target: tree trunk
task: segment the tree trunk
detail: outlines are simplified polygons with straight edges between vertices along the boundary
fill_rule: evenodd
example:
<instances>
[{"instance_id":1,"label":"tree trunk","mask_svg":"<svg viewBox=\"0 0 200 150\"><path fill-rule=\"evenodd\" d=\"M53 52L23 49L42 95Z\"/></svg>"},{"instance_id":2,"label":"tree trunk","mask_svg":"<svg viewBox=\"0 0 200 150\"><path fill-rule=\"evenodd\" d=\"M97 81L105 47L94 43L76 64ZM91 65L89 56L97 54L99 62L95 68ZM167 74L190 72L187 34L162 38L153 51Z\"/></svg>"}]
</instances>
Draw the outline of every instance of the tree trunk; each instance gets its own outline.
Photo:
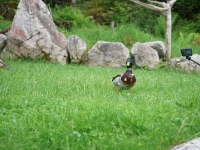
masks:
<instances>
[{"instance_id":1,"label":"tree trunk","mask_svg":"<svg viewBox=\"0 0 200 150\"><path fill-rule=\"evenodd\" d=\"M169 8L168 11L167 15L165 16L166 22L166 59L168 63L169 64L170 64L171 56L171 33L172 29L171 18L171 8Z\"/></svg>"},{"instance_id":2,"label":"tree trunk","mask_svg":"<svg viewBox=\"0 0 200 150\"><path fill-rule=\"evenodd\" d=\"M110 29L113 30L115 25L115 21L111 21Z\"/></svg>"},{"instance_id":3,"label":"tree trunk","mask_svg":"<svg viewBox=\"0 0 200 150\"><path fill-rule=\"evenodd\" d=\"M167 0L167 3L163 2L153 1L152 0L148 0L149 2L161 5L163 7L160 7L149 4L144 3L137 0L129 0L144 7L158 12L165 16L166 26L166 59L168 63L169 64L170 64L171 54L171 30L172 32L171 10L172 7L177 0Z\"/></svg>"},{"instance_id":4,"label":"tree trunk","mask_svg":"<svg viewBox=\"0 0 200 150\"><path fill-rule=\"evenodd\" d=\"M72 6L75 13L76 7L76 0L71 0Z\"/></svg>"}]
</instances>

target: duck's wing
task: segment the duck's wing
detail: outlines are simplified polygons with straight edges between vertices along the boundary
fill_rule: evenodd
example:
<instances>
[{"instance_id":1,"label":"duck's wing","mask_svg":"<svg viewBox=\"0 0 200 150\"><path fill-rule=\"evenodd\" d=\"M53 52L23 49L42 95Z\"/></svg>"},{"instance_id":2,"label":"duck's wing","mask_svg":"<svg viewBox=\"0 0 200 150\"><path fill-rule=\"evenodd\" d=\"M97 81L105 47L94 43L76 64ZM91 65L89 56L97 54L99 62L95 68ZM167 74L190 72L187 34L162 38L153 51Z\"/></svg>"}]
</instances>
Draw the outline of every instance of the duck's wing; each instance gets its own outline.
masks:
<instances>
[{"instance_id":1,"label":"duck's wing","mask_svg":"<svg viewBox=\"0 0 200 150\"><path fill-rule=\"evenodd\" d=\"M120 77L125 73L121 73L113 77L112 78L111 80L113 81L118 77L122 78Z\"/></svg>"}]
</instances>

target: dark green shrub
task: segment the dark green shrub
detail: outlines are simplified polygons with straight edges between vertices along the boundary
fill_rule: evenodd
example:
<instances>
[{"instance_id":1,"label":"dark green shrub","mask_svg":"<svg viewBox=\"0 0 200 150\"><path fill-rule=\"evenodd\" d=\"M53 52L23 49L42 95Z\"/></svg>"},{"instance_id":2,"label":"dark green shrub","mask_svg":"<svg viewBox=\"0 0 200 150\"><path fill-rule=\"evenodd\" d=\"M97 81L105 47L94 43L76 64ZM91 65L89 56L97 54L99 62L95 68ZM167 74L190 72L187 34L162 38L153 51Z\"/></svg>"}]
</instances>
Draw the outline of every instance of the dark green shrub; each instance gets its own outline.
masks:
<instances>
[{"instance_id":1,"label":"dark green shrub","mask_svg":"<svg viewBox=\"0 0 200 150\"><path fill-rule=\"evenodd\" d=\"M156 23L156 18L159 17L160 14L159 13L145 8L141 6L136 5L135 10L132 17L133 19L133 23L137 25L141 30L145 32L154 33L154 27Z\"/></svg>"},{"instance_id":2,"label":"dark green shrub","mask_svg":"<svg viewBox=\"0 0 200 150\"><path fill-rule=\"evenodd\" d=\"M104 5L102 1L90 0L92 1L87 1L89 2L85 3L83 11L86 16L92 16L92 18L96 23L103 24L105 22L105 18L107 14L106 6Z\"/></svg>"},{"instance_id":3,"label":"dark green shrub","mask_svg":"<svg viewBox=\"0 0 200 150\"><path fill-rule=\"evenodd\" d=\"M132 13L134 10L134 6L129 4L130 3L124 2L125 3L114 2L113 6L111 6L107 14L107 16L106 21L110 23L111 21L115 21L118 24L129 23L133 20L131 20L133 14Z\"/></svg>"},{"instance_id":4,"label":"dark green shrub","mask_svg":"<svg viewBox=\"0 0 200 150\"><path fill-rule=\"evenodd\" d=\"M154 32L156 36L163 38L165 38L166 30L166 24L165 17L162 15L160 15L156 20L156 22L154 28ZM177 23L178 15L179 14L173 14L172 17L172 29L173 31L173 26Z\"/></svg>"},{"instance_id":5,"label":"dark green shrub","mask_svg":"<svg viewBox=\"0 0 200 150\"><path fill-rule=\"evenodd\" d=\"M75 27L79 27L88 26L91 22L90 23L89 18L86 18L77 7L76 11L71 8L73 7L65 6L64 7L56 5L52 10L52 13L54 20L59 20L70 21L72 22L72 26Z\"/></svg>"},{"instance_id":6,"label":"dark green shrub","mask_svg":"<svg viewBox=\"0 0 200 150\"><path fill-rule=\"evenodd\" d=\"M200 14L196 14L195 19L193 20L196 20L191 23L189 23L189 24L194 31L198 33L200 33Z\"/></svg>"},{"instance_id":7,"label":"dark green shrub","mask_svg":"<svg viewBox=\"0 0 200 150\"><path fill-rule=\"evenodd\" d=\"M12 1L7 1L9 2L0 2L0 14L4 19L9 20L13 20L13 19L15 15L16 10L18 5L18 2L14 1L16 2Z\"/></svg>"}]
</instances>

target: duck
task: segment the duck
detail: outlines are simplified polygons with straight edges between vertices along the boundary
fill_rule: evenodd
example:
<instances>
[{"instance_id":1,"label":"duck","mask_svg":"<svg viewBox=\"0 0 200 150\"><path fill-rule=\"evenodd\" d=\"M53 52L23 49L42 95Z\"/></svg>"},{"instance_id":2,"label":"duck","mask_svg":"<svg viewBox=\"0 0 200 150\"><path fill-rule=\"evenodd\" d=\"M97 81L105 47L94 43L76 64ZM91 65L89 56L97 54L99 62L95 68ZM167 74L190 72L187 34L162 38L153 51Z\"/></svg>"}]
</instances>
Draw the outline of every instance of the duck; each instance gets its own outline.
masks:
<instances>
[{"instance_id":1,"label":"duck","mask_svg":"<svg viewBox=\"0 0 200 150\"><path fill-rule=\"evenodd\" d=\"M118 89L125 89L129 90L134 86L136 82L136 78L133 72L132 73L132 68L133 62L131 58L127 58L126 63L127 68L125 72L123 73L118 74L112 78L112 82L115 86L116 88L116 92L118 92Z\"/></svg>"},{"instance_id":2,"label":"duck","mask_svg":"<svg viewBox=\"0 0 200 150\"><path fill-rule=\"evenodd\" d=\"M8 67L0 58L0 68L8 70L12 70L12 68Z\"/></svg>"}]
</instances>

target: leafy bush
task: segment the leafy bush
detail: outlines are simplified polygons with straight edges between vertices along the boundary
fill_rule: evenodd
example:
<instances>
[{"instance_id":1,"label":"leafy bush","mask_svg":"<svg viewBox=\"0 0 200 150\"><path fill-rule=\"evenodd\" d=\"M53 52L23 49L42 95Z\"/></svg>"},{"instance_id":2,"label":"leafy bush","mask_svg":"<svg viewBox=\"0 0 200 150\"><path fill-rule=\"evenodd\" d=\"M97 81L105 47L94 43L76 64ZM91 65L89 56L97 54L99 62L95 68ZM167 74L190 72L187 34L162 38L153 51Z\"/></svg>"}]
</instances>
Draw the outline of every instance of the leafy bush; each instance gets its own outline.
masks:
<instances>
[{"instance_id":1,"label":"leafy bush","mask_svg":"<svg viewBox=\"0 0 200 150\"><path fill-rule=\"evenodd\" d=\"M194 29L194 31L200 33L200 14L197 14L195 17L195 22L189 23L192 29Z\"/></svg>"},{"instance_id":2,"label":"leafy bush","mask_svg":"<svg viewBox=\"0 0 200 150\"><path fill-rule=\"evenodd\" d=\"M154 30L156 31L154 31L156 36L158 36L164 38L165 36L166 27L165 23L165 19L161 14L157 19L156 21L158 22L155 24Z\"/></svg>"},{"instance_id":3,"label":"leafy bush","mask_svg":"<svg viewBox=\"0 0 200 150\"><path fill-rule=\"evenodd\" d=\"M83 11L86 16L91 16L92 18L96 23L103 24L104 21L105 23L105 18L107 14L107 11L103 3L104 2L94 0L90 0L92 1L87 1L89 2L85 3L83 10Z\"/></svg>"},{"instance_id":4,"label":"leafy bush","mask_svg":"<svg viewBox=\"0 0 200 150\"><path fill-rule=\"evenodd\" d=\"M100 24L104 24L109 25L113 20L115 23L116 24L123 24L131 21L132 12L134 12L134 5L130 4L130 2L123 2L106 0L102 1L91 0L86 3L85 2L84 8L83 10L85 14L89 16L93 16L94 20L98 23Z\"/></svg>"},{"instance_id":5,"label":"leafy bush","mask_svg":"<svg viewBox=\"0 0 200 150\"><path fill-rule=\"evenodd\" d=\"M165 19L163 15L160 15L156 20L155 26L154 29L155 35L159 37L165 38L166 27L166 23ZM179 14L173 14L172 17L172 23L171 21L172 26L172 30L173 30L173 26L177 23L178 15Z\"/></svg>"},{"instance_id":6,"label":"leafy bush","mask_svg":"<svg viewBox=\"0 0 200 150\"><path fill-rule=\"evenodd\" d=\"M107 22L109 22L114 21L119 24L130 23L132 14L131 12L133 12L134 6L129 4L130 3L124 3L114 2L113 6L109 8L111 9L110 10L107 14L107 20L106 18Z\"/></svg>"},{"instance_id":7,"label":"leafy bush","mask_svg":"<svg viewBox=\"0 0 200 150\"><path fill-rule=\"evenodd\" d=\"M10 21L5 20L0 14L0 30L2 30L9 27L10 26L12 22Z\"/></svg>"},{"instance_id":8,"label":"leafy bush","mask_svg":"<svg viewBox=\"0 0 200 150\"><path fill-rule=\"evenodd\" d=\"M156 18L159 17L159 13L156 12L142 7L143 6L136 6L135 11L132 17L133 17L133 23L137 25L142 31L150 33L154 33L155 30L154 27L157 22L156 23Z\"/></svg>"},{"instance_id":9,"label":"leafy bush","mask_svg":"<svg viewBox=\"0 0 200 150\"><path fill-rule=\"evenodd\" d=\"M181 48L192 48L193 52L193 54L200 54L200 50L199 50L200 48L198 44L198 38L199 34L195 33L189 33L181 32L178 34L173 34L172 39L172 48L171 55L172 53L172 58L175 57L179 57L181 56L180 51Z\"/></svg>"},{"instance_id":10,"label":"leafy bush","mask_svg":"<svg viewBox=\"0 0 200 150\"><path fill-rule=\"evenodd\" d=\"M84 16L78 8L75 10L72 9L72 7L66 6L63 7L61 6L56 5L52 10L52 12L54 20L63 20L72 21L73 28L74 27L80 27L87 26L92 23L90 21L89 23L89 18L84 17Z\"/></svg>"},{"instance_id":11,"label":"leafy bush","mask_svg":"<svg viewBox=\"0 0 200 150\"><path fill-rule=\"evenodd\" d=\"M183 34L185 33L180 32L178 40L178 44L184 46L185 47L189 47L194 41L197 36L197 34L193 33L187 34Z\"/></svg>"}]
</instances>

